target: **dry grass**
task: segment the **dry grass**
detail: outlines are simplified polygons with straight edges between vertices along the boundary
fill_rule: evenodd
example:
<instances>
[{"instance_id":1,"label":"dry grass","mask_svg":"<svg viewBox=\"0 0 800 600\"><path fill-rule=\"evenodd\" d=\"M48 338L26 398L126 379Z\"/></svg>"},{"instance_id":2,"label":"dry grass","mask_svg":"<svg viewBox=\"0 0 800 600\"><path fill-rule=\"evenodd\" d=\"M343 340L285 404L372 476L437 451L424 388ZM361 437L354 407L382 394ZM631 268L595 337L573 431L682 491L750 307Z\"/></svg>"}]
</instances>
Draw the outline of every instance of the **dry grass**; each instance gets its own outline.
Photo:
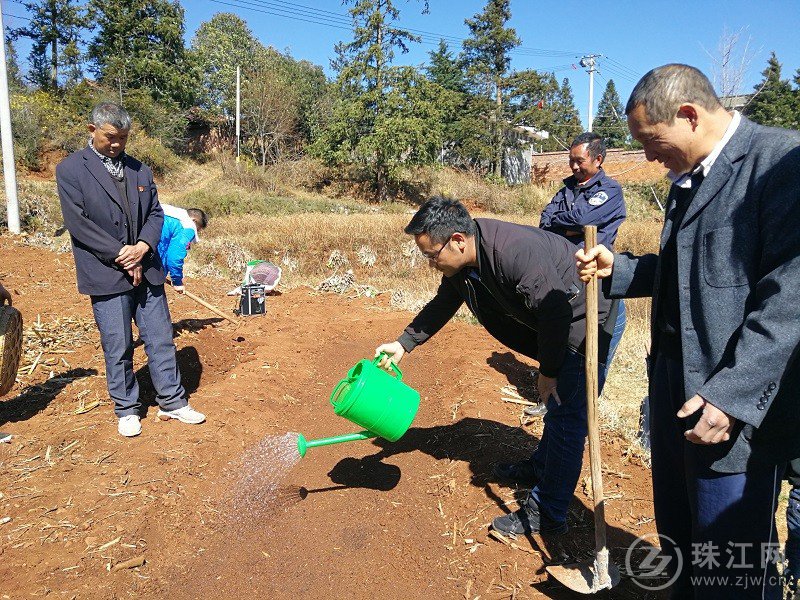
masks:
<instances>
[{"instance_id":1,"label":"dry grass","mask_svg":"<svg viewBox=\"0 0 800 600\"><path fill-rule=\"evenodd\" d=\"M428 184L431 194L461 199L471 209L477 208L492 213L507 215L526 215L530 217L538 216L558 188L554 185L529 185L511 186L489 182L484 178L473 173L459 171L449 168L427 169Z\"/></svg>"},{"instance_id":2,"label":"dry grass","mask_svg":"<svg viewBox=\"0 0 800 600\"><path fill-rule=\"evenodd\" d=\"M645 359L650 342L650 300L642 298L626 300L627 320L626 328L612 364L599 406L599 410L603 426L619 433L638 450L638 445L635 441L639 426L641 401L647 394L647 377Z\"/></svg>"}]
</instances>

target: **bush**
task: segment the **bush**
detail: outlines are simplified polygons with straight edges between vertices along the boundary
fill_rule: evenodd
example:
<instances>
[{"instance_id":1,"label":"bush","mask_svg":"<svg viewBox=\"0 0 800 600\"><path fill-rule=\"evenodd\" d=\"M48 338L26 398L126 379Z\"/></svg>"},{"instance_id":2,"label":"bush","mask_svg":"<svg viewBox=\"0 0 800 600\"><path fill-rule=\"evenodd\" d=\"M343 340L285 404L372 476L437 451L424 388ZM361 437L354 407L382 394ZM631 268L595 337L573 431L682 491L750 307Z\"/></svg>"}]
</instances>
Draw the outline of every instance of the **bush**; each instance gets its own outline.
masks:
<instances>
[{"instance_id":1,"label":"bush","mask_svg":"<svg viewBox=\"0 0 800 600\"><path fill-rule=\"evenodd\" d=\"M130 138L130 141L126 150L130 154L137 159L148 165L153 171L155 175L161 176L165 175L174 170L179 166L181 162L178 156L171 150L162 144L160 140L149 137L145 132L140 130L135 126Z\"/></svg>"},{"instance_id":2,"label":"bush","mask_svg":"<svg viewBox=\"0 0 800 600\"><path fill-rule=\"evenodd\" d=\"M30 233L37 232L53 235L63 222L59 201L53 182L36 179L19 179L18 184L18 196L20 223L23 230ZM7 228L7 207L4 193L0 202L0 223Z\"/></svg>"},{"instance_id":3,"label":"bush","mask_svg":"<svg viewBox=\"0 0 800 600\"><path fill-rule=\"evenodd\" d=\"M132 90L126 90L122 103L133 119L138 122L149 137L159 142L160 145L169 149L174 153L185 147L188 120L186 114L176 105L170 101L158 102L153 99L147 90Z\"/></svg>"}]
</instances>

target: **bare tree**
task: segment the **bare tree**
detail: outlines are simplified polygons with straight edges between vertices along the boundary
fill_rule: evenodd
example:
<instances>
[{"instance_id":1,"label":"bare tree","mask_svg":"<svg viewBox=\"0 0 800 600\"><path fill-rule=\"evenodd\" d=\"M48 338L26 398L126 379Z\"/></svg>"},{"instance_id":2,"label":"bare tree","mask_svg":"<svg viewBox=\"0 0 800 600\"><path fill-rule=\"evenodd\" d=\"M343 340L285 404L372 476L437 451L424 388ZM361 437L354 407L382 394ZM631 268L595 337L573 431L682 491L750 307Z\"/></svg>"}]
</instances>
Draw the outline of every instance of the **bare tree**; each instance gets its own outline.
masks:
<instances>
[{"instance_id":1,"label":"bare tree","mask_svg":"<svg viewBox=\"0 0 800 600\"><path fill-rule=\"evenodd\" d=\"M257 61L255 68L246 75L242 96L242 115L243 135L262 166L279 162L285 150L291 146L297 137L300 111L300 101L299 96L288 72L279 57L269 56Z\"/></svg>"},{"instance_id":2,"label":"bare tree","mask_svg":"<svg viewBox=\"0 0 800 600\"><path fill-rule=\"evenodd\" d=\"M719 41L715 52L711 52L703 46L703 49L712 61L712 80L720 98L738 95L742 93L743 87L752 62L759 52L751 47L752 37L747 32L747 27L743 27L734 32L725 27ZM743 38L747 34L746 40Z\"/></svg>"}]
</instances>

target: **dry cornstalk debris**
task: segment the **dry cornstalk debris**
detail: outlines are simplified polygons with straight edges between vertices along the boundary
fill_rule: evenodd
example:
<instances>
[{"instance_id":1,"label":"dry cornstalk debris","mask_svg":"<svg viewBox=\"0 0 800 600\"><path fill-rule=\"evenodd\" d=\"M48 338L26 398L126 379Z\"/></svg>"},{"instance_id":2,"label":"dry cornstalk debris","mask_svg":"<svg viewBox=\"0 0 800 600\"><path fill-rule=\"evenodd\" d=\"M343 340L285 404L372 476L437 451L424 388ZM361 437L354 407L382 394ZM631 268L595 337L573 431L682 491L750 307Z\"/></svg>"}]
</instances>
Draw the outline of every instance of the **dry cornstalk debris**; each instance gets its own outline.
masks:
<instances>
[{"instance_id":1,"label":"dry cornstalk debris","mask_svg":"<svg viewBox=\"0 0 800 600\"><path fill-rule=\"evenodd\" d=\"M120 570L133 568L142 566L145 562L145 555L141 555L118 563L111 568L112 573Z\"/></svg>"},{"instance_id":2,"label":"dry cornstalk debris","mask_svg":"<svg viewBox=\"0 0 800 600\"><path fill-rule=\"evenodd\" d=\"M530 554L534 554L538 555L541 553L529 548L522 547L507 538L495 530L490 530L489 535L504 544L515 550L519 550Z\"/></svg>"},{"instance_id":3,"label":"dry cornstalk debris","mask_svg":"<svg viewBox=\"0 0 800 600\"><path fill-rule=\"evenodd\" d=\"M90 335L96 335L96 328L94 320L72 316L58 317L49 322L43 322L38 314L37 320L23 330L23 357L20 370L30 375L40 365L54 366L62 361L62 357L49 355L60 355L73 352L75 348L90 342Z\"/></svg>"},{"instance_id":4,"label":"dry cornstalk debris","mask_svg":"<svg viewBox=\"0 0 800 600\"><path fill-rule=\"evenodd\" d=\"M92 401L85 405L82 398L79 403L79 407L75 410L75 414L83 414L88 412L95 408L101 404L99 400Z\"/></svg>"},{"instance_id":5,"label":"dry cornstalk debris","mask_svg":"<svg viewBox=\"0 0 800 600\"><path fill-rule=\"evenodd\" d=\"M507 402L521 405L532 406L536 406L537 403L525 400L513 398L502 397L501 399L505 402Z\"/></svg>"}]
</instances>

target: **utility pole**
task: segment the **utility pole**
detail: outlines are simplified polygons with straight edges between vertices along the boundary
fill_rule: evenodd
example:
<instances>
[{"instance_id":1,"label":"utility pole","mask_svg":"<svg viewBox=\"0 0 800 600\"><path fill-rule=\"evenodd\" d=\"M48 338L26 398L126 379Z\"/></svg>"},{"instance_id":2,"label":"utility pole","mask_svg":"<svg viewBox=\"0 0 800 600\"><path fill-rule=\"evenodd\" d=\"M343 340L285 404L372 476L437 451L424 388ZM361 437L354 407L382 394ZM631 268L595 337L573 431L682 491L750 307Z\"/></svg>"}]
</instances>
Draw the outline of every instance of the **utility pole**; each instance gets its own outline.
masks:
<instances>
[{"instance_id":1,"label":"utility pole","mask_svg":"<svg viewBox=\"0 0 800 600\"><path fill-rule=\"evenodd\" d=\"M5 43L5 31L2 19L2 13L0 10L0 32L2 36L0 43L0 141L2 145L3 170L7 203L7 218L9 231L14 234L21 233L18 202L14 152L11 122Z\"/></svg>"},{"instance_id":2,"label":"utility pole","mask_svg":"<svg viewBox=\"0 0 800 600\"><path fill-rule=\"evenodd\" d=\"M600 57L600 55L593 54L582 57L580 61L581 66L588 69L587 71L589 75L589 90L588 113L588 132L592 132L593 120L593 98L594 78L594 74L596 71L596 59Z\"/></svg>"},{"instance_id":3,"label":"utility pole","mask_svg":"<svg viewBox=\"0 0 800 600\"><path fill-rule=\"evenodd\" d=\"M236 162L240 162L240 66L237 64L236 73L236 119L235 123L236 143Z\"/></svg>"}]
</instances>

